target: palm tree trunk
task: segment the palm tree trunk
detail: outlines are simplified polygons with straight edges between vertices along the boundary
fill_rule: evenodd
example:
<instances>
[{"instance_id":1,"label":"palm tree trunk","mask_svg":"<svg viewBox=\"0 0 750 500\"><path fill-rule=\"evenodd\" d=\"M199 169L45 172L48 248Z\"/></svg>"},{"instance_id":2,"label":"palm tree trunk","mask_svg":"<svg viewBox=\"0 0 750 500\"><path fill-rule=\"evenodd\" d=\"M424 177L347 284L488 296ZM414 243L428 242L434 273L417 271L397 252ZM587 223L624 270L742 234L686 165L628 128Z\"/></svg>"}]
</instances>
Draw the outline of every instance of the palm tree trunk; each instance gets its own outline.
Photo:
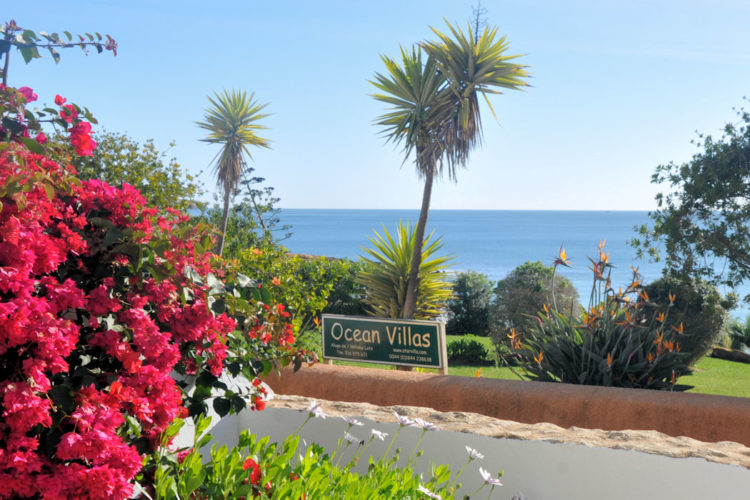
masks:
<instances>
[{"instance_id":1,"label":"palm tree trunk","mask_svg":"<svg viewBox=\"0 0 750 500\"><path fill-rule=\"evenodd\" d=\"M230 204L231 190L225 190L224 203L221 224L221 234L219 235L219 239L217 243L217 253L220 257L222 255L225 241L225 236L227 227L229 207Z\"/></svg>"},{"instance_id":2,"label":"palm tree trunk","mask_svg":"<svg viewBox=\"0 0 750 500\"><path fill-rule=\"evenodd\" d=\"M402 318L405 319L414 319L419 281L419 271L422 259L422 249L427 222L430 204L432 187L434 178L434 163L430 162L427 169L423 194L422 204L416 230L413 253L412 257Z\"/></svg>"}]
</instances>

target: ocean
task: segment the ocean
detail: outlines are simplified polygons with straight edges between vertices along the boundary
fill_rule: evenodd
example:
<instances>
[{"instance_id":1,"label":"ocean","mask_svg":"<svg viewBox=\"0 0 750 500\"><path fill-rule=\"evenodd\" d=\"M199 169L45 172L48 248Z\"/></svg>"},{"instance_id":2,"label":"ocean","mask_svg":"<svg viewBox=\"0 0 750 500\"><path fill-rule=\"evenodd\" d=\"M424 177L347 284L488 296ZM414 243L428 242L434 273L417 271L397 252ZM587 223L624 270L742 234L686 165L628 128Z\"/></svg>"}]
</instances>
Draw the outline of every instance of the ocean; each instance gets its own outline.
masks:
<instances>
[{"instance_id":1,"label":"ocean","mask_svg":"<svg viewBox=\"0 0 750 500\"><path fill-rule=\"evenodd\" d=\"M502 279L516 267L527 261L538 261L551 266L562 245L573 268L559 268L560 274L568 278L577 289L584 305L590 295L592 280L588 257L596 257L599 243L603 241L613 266L612 281L615 288L628 285L632 275L631 266L636 267L646 284L660 277L662 266L647 259L637 259L635 250L628 243L636 235L634 227L650 222L646 211L527 211L487 210L430 210L427 231L442 237L444 244L441 253L453 255L452 271L470 270L486 274L493 282ZM385 228L393 232L400 221L416 224L419 210L283 209L280 214L281 224L290 224L292 236L281 242L290 252L355 259L366 254L361 248L372 246L368 238ZM732 313L743 318L750 310L744 305ZM750 286L739 290L741 296L750 292Z\"/></svg>"}]
</instances>

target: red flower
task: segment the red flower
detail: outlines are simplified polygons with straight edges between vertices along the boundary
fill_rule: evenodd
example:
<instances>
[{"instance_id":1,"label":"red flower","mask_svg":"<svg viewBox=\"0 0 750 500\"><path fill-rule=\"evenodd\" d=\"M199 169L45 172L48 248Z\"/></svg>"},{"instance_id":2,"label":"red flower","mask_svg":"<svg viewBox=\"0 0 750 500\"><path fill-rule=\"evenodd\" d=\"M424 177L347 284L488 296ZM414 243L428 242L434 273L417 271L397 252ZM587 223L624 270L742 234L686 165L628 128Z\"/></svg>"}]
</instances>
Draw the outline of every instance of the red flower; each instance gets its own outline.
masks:
<instances>
[{"instance_id":1,"label":"red flower","mask_svg":"<svg viewBox=\"0 0 750 500\"><path fill-rule=\"evenodd\" d=\"M68 105L63 105L60 111L60 117L68 123L72 123L73 119L78 117L78 112L74 106L70 104L66 104Z\"/></svg>"},{"instance_id":2,"label":"red flower","mask_svg":"<svg viewBox=\"0 0 750 500\"><path fill-rule=\"evenodd\" d=\"M259 464L254 460L250 457L248 457L243 464L243 470L251 469L250 476L250 480L252 484L257 485L259 484L261 477L261 470Z\"/></svg>"},{"instance_id":3,"label":"red flower","mask_svg":"<svg viewBox=\"0 0 750 500\"><path fill-rule=\"evenodd\" d=\"M63 105L66 101L66 99L62 97L58 94L59 95L56 95L54 100L55 104L59 106Z\"/></svg>"},{"instance_id":4,"label":"red flower","mask_svg":"<svg viewBox=\"0 0 750 500\"><path fill-rule=\"evenodd\" d=\"M47 138L46 136L43 132L39 132L36 136L35 139L38 143L43 145L44 144L47 142Z\"/></svg>"},{"instance_id":5,"label":"red flower","mask_svg":"<svg viewBox=\"0 0 750 500\"><path fill-rule=\"evenodd\" d=\"M76 151L76 154L80 156L92 156L93 149L96 149L97 143L90 137L91 125L87 122L81 122L70 128L70 140Z\"/></svg>"}]
</instances>

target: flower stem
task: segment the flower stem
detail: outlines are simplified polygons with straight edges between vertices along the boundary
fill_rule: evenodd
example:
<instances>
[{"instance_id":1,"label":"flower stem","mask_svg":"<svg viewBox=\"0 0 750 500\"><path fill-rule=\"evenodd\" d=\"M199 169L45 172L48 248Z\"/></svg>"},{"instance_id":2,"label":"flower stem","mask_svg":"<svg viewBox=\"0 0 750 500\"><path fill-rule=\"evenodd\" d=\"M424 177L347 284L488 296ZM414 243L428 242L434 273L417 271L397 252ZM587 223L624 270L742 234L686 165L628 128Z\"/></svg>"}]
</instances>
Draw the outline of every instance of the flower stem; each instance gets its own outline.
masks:
<instances>
[{"instance_id":1,"label":"flower stem","mask_svg":"<svg viewBox=\"0 0 750 500\"><path fill-rule=\"evenodd\" d=\"M412 458L416 459L416 456L418 448L426 432L426 429L423 429L421 434L413 449L408 458L407 464L407 468L411 466L412 464Z\"/></svg>"},{"instance_id":2,"label":"flower stem","mask_svg":"<svg viewBox=\"0 0 750 500\"><path fill-rule=\"evenodd\" d=\"M394 434L380 462L385 461L387 457L389 452L397 437L403 428L405 426L401 425L400 425L396 432Z\"/></svg>"},{"instance_id":3,"label":"flower stem","mask_svg":"<svg viewBox=\"0 0 750 500\"><path fill-rule=\"evenodd\" d=\"M456 483L458 479L465 470L468 465L470 464L473 459L474 458L470 457L469 458L467 462L459 471L449 485L449 489Z\"/></svg>"}]
</instances>

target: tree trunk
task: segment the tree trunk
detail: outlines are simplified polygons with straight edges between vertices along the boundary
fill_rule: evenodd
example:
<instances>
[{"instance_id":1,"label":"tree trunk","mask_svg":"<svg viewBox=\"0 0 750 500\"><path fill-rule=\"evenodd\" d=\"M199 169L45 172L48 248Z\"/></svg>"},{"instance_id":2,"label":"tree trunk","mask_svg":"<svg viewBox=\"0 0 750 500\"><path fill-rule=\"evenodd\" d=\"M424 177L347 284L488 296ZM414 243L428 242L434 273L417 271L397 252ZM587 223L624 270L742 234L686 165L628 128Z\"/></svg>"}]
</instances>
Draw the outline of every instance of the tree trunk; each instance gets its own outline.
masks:
<instances>
[{"instance_id":1,"label":"tree trunk","mask_svg":"<svg viewBox=\"0 0 750 500\"><path fill-rule=\"evenodd\" d=\"M231 190L225 190L224 203L221 224L221 234L219 235L219 239L217 243L217 253L220 257L222 255L225 241L225 235L227 227L229 207L231 194Z\"/></svg>"},{"instance_id":2,"label":"tree trunk","mask_svg":"<svg viewBox=\"0 0 750 500\"><path fill-rule=\"evenodd\" d=\"M250 195L253 206L264 233L264 237L268 235L268 229L266 224L262 216L260 208L256 202L255 197L253 194L252 190L250 190Z\"/></svg>"},{"instance_id":3,"label":"tree trunk","mask_svg":"<svg viewBox=\"0 0 750 500\"><path fill-rule=\"evenodd\" d=\"M409 274L405 302L402 317L404 319L414 319L416 309L417 293L419 282L419 270L421 265L424 236L426 228L431 197L432 186L434 178L434 170L435 166L432 162L428 167L425 177L425 182L421 209L419 219L417 224L411 266Z\"/></svg>"}]
</instances>

